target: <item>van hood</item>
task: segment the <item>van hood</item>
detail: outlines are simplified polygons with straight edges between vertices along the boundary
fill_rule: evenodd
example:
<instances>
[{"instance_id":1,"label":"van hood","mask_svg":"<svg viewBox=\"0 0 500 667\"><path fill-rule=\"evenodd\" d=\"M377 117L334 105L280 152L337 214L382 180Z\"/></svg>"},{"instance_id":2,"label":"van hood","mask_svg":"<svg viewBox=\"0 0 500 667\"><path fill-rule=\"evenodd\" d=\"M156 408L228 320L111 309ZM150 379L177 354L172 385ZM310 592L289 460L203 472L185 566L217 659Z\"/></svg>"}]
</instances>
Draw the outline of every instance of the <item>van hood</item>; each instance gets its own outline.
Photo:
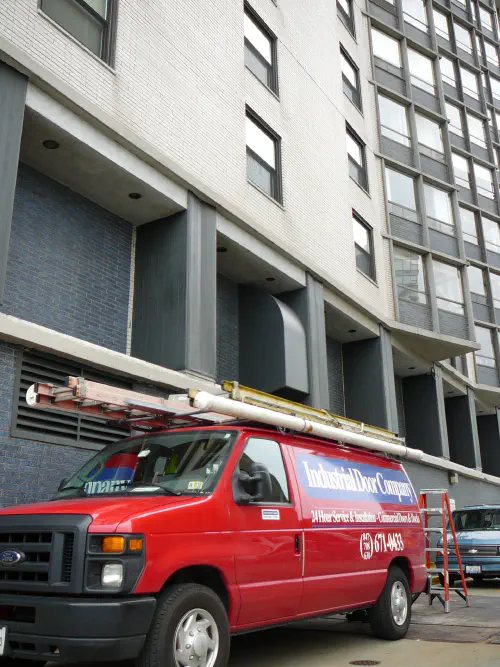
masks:
<instances>
[{"instance_id":1,"label":"van hood","mask_svg":"<svg viewBox=\"0 0 500 667\"><path fill-rule=\"evenodd\" d=\"M181 504L191 504L201 499L187 496L154 496L140 497L136 495L132 496L83 498L52 501L8 508L0 510L0 529L3 517L8 517L24 515L40 515L63 514L88 515L92 517L92 522L89 528L89 532L115 532L118 526L124 521L138 515L143 515L160 508Z\"/></svg>"},{"instance_id":2,"label":"van hood","mask_svg":"<svg viewBox=\"0 0 500 667\"><path fill-rule=\"evenodd\" d=\"M458 531L456 534L459 545L464 546L491 545L500 545L500 530L489 530L485 531L479 530L474 530L472 531ZM453 537L450 532L448 535L448 544L452 543ZM442 546L442 539L439 539L438 546Z\"/></svg>"}]
</instances>

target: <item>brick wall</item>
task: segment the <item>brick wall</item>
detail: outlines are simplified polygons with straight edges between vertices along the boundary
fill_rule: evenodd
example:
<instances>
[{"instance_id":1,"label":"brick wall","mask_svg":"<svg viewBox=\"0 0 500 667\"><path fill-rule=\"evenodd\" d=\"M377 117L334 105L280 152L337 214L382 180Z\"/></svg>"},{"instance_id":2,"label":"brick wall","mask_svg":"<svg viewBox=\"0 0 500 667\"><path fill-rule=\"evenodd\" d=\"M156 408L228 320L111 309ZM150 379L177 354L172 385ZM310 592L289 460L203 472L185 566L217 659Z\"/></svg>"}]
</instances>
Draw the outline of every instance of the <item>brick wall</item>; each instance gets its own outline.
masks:
<instances>
[{"instance_id":1,"label":"brick wall","mask_svg":"<svg viewBox=\"0 0 500 667\"><path fill-rule=\"evenodd\" d=\"M49 499L55 492L61 479L74 472L96 452L68 446L59 446L10 437L11 415L14 393L16 347L0 341L0 507L39 501Z\"/></svg>"},{"instance_id":2,"label":"brick wall","mask_svg":"<svg viewBox=\"0 0 500 667\"><path fill-rule=\"evenodd\" d=\"M0 310L6 313L117 351L126 352L130 281L132 226L84 198L27 166L20 163L14 209L4 302L0 306Z\"/></svg>"},{"instance_id":3,"label":"brick wall","mask_svg":"<svg viewBox=\"0 0 500 667\"><path fill-rule=\"evenodd\" d=\"M238 380L239 372L239 317L238 313L239 303L239 286L235 283L218 273L217 278L217 382Z\"/></svg>"},{"instance_id":4,"label":"brick wall","mask_svg":"<svg viewBox=\"0 0 500 667\"><path fill-rule=\"evenodd\" d=\"M345 410L343 372L342 344L330 337L327 337L327 355L328 377L328 382L330 401L330 411L341 416L345 416Z\"/></svg>"}]
</instances>

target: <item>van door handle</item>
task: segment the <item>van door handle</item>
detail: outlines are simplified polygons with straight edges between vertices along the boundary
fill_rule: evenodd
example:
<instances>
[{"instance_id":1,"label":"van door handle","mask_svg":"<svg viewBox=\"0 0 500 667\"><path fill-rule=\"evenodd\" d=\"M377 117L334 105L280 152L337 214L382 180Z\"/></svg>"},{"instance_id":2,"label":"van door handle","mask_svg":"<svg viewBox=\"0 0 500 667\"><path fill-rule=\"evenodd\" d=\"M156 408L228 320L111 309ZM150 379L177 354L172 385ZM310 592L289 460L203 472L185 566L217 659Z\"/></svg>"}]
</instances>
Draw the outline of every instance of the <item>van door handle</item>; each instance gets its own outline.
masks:
<instances>
[{"instance_id":1,"label":"van door handle","mask_svg":"<svg viewBox=\"0 0 500 667\"><path fill-rule=\"evenodd\" d=\"M296 534L295 537L295 552L300 555L301 551L301 536L300 534Z\"/></svg>"}]
</instances>

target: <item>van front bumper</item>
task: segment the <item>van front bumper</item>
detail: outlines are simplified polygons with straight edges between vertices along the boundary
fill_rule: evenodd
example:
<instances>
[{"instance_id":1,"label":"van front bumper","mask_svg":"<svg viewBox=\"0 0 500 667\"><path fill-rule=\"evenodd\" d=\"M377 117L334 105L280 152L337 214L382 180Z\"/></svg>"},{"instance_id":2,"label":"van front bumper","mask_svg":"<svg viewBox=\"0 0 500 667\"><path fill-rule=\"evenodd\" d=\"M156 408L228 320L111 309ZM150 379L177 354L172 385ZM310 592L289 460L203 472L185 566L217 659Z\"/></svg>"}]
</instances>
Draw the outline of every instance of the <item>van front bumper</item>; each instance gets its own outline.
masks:
<instances>
[{"instance_id":1,"label":"van front bumper","mask_svg":"<svg viewBox=\"0 0 500 667\"><path fill-rule=\"evenodd\" d=\"M9 594L0 594L0 628L7 627L4 657L11 657L56 662L73 662L110 661L132 659L139 655L150 627L156 605L156 599L152 597L90 598L32 596Z\"/></svg>"}]
</instances>

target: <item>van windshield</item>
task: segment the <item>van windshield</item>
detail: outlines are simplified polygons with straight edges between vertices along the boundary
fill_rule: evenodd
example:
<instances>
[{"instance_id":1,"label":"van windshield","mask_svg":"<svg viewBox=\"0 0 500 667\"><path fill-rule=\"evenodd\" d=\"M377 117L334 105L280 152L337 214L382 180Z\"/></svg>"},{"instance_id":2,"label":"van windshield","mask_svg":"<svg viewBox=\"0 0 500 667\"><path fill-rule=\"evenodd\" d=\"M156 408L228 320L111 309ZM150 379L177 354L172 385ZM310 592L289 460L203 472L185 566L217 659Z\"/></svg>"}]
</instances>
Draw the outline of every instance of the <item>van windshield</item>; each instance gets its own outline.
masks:
<instances>
[{"instance_id":1,"label":"van windshield","mask_svg":"<svg viewBox=\"0 0 500 667\"><path fill-rule=\"evenodd\" d=\"M459 511L454 513L453 518L456 530L459 531L471 531L500 530L500 508L496 509L474 510Z\"/></svg>"},{"instance_id":2,"label":"van windshield","mask_svg":"<svg viewBox=\"0 0 500 667\"><path fill-rule=\"evenodd\" d=\"M149 435L122 440L107 446L82 467L79 472L67 481L57 494L56 499L85 496L139 494L192 495L208 495L213 492L220 478L237 435L236 431L189 430L180 432Z\"/></svg>"}]
</instances>

